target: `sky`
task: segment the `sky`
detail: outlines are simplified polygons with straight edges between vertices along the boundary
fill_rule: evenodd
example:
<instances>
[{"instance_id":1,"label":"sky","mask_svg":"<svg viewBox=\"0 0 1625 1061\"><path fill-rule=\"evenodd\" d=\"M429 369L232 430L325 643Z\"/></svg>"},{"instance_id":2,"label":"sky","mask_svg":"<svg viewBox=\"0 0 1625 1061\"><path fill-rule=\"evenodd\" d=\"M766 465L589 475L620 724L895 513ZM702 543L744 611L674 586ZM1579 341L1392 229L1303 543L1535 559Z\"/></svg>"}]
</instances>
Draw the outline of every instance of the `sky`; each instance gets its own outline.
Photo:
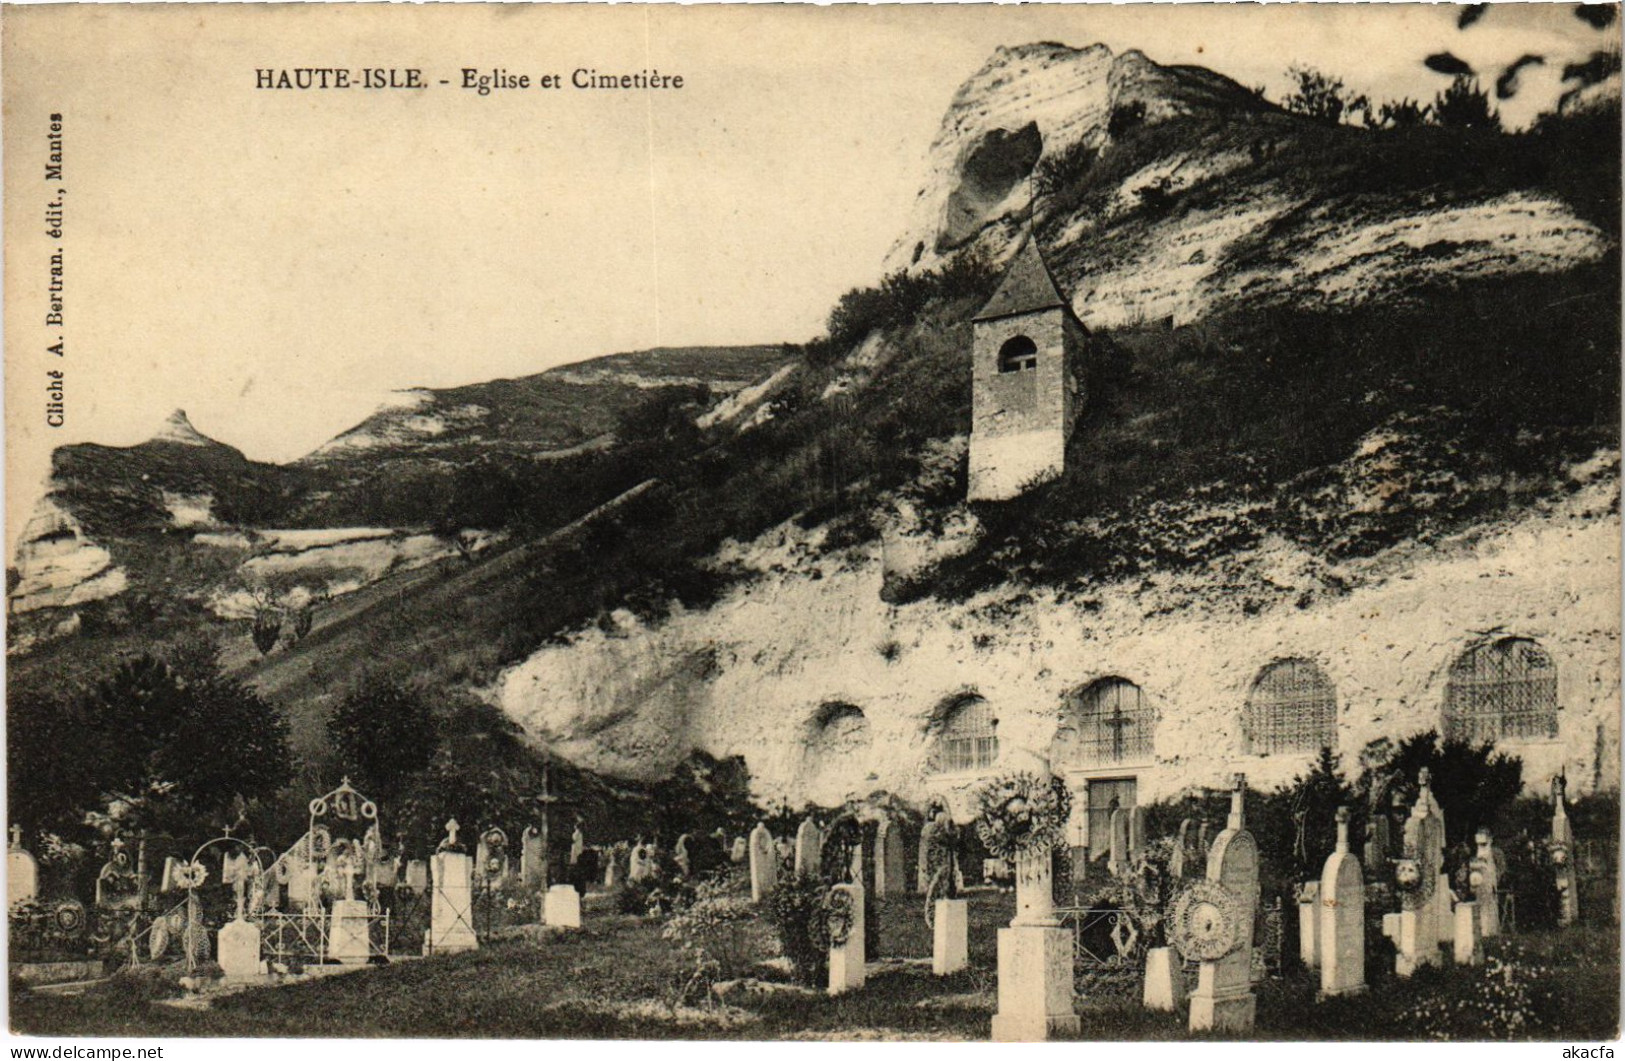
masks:
<instances>
[{"instance_id":1,"label":"sky","mask_svg":"<svg viewBox=\"0 0 1625 1061\"><path fill-rule=\"evenodd\" d=\"M1420 62L1444 49L1485 70L1529 52L1546 56L1505 111L1518 124L1555 99L1560 68L1611 38L1554 5L1498 5L1467 31L1456 29L1457 8L1402 4L1084 6L731 7L431 6L10 7L4 12L8 539L40 490L52 446L83 440L128 445L148 437L174 408L185 408L198 428L260 460L293 460L362 419L394 390L524 375L570 361L648 346L800 341L814 336L841 291L875 280L925 175L926 152L955 89L1000 46L1044 40L1140 49L1159 62L1203 64L1279 98L1290 62L1317 66L1376 98L1430 98L1449 81ZM65 115L66 356L54 361L42 323L50 239L43 235L48 114ZM530 74L656 69L685 76L684 88L668 92L498 91L484 97L458 88L463 67ZM256 89L257 68L421 67L433 84L427 90L297 92ZM47 429L41 413L44 371L66 369L67 423Z\"/></svg>"}]
</instances>

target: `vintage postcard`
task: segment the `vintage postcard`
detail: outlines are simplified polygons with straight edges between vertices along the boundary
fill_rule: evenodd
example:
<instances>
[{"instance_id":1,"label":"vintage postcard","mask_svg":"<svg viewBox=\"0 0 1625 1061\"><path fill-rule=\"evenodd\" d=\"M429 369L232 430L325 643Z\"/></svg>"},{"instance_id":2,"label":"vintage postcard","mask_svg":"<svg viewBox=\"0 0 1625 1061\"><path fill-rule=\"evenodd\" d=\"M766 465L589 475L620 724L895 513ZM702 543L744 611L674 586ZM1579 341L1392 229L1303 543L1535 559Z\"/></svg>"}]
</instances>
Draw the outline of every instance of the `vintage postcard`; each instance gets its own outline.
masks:
<instances>
[{"instance_id":1,"label":"vintage postcard","mask_svg":"<svg viewBox=\"0 0 1625 1061\"><path fill-rule=\"evenodd\" d=\"M163 5L3 7L8 1019L12 1036L841 1040L1561 1040L1608 1057L1619 1034L1621 37L1619 5Z\"/></svg>"}]
</instances>

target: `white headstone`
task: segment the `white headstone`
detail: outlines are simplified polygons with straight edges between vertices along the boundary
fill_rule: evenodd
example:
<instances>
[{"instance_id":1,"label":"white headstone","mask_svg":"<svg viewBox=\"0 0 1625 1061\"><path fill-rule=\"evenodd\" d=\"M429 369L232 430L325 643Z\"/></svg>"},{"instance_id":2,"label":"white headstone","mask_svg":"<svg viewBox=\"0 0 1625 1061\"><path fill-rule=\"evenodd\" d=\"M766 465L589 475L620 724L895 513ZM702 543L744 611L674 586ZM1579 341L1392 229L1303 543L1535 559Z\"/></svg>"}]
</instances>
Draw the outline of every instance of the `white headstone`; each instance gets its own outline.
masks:
<instances>
[{"instance_id":1,"label":"white headstone","mask_svg":"<svg viewBox=\"0 0 1625 1061\"><path fill-rule=\"evenodd\" d=\"M1558 896L1558 924L1564 927L1578 920L1578 897L1572 829L1566 810L1566 779L1561 775L1553 778L1553 808L1552 831L1549 848L1555 886Z\"/></svg>"},{"instance_id":2,"label":"white headstone","mask_svg":"<svg viewBox=\"0 0 1625 1061\"><path fill-rule=\"evenodd\" d=\"M224 974L229 979L247 978L259 975L261 970L261 932L258 924L242 919L236 919L225 924L218 933L217 946L217 958Z\"/></svg>"},{"instance_id":3,"label":"white headstone","mask_svg":"<svg viewBox=\"0 0 1625 1061\"><path fill-rule=\"evenodd\" d=\"M572 832L569 859L570 865L575 865L585 851L586 847L583 832L578 824Z\"/></svg>"},{"instance_id":4,"label":"white headstone","mask_svg":"<svg viewBox=\"0 0 1625 1061\"><path fill-rule=\"evenodd\" d=\"M674 846L673 859L685 879L692 875L692 863L689 851L689 834L685 833L679 836Z\"/></svg>"},{"instance_id":5,"label":"white headstone","mask_svg":"<svg viewBox=\"0 0 1625 1061\"><path fill-rule=\"evenodd\" d=\"M1146 953L1146 970L1142 1002L1145 1008L1153 1011L1176 1012L1186 1001L1183 978L1182 964L1176 950L1171 947L1149 948Z\"/></svg>"},{"instance_id":6,"label":"white headstone","mask_svg":"<svg viewBox=\"0 0 1625 1061\"><path fill-rule=\"evenodd\" d=\"M733 863L740 864L746 861L748 853L748 844L745 837L736 837L732 845L730 853L730 859Z\"/></svg>"},{"instance_id":7,"label":"white headstone","mask_svg":"<svg viewBox=\"0 0 1625 1061\"><path fill-rule=\"evenodd\" d=\"M1480 828L1475 835L1476 855L1470 867L1470 883L1478 920L1479 933L1482 938L1493 938L1499 934L1499 862L1490 831Z\"/></svg>"},{"instance_id":8,"label":"white headstone","mask_svg":"<svg viewBox=\"0 0 1625 1061\"><path fill-rule=\"evenodd\" d=\"M759 823L750 835L749 846L751 902L759 902L777 886L777 858L772 836L764 823Z\"/></svg>"},{"instance_id":9,"label":"white headstone","mask_svg":"<svg viewBox=\"0 0 1625 1061\"><path fill-rule=\"evenodd\" d=\"M370 957L369 934L370 930L369 909L366 901L353 899L337 899L332 905L329 920L329 929L327 953L329 958L343 965L365 965Z\"/></svg>"},{"instance_id":10,"label":"white headstone","mask_svg":"<svg viewBox=\"0 0 1625 1061\"><path fill-rule=\"evenodd\" d=\"M577 929L582 927L580 897L574 886L567 884L558 884L549 888L544 897L543 923L549 926Z\"/></svg>"},{"instance_id":11,"label":"white headstone","mask_svg":"<svg viewBox=\"0 0 1625 1061\"><path fill-rule=\"evenodd\" d=\"M1210 954L1199 965L1197 987L1190 1000L1189 1027L1192 1031L1213 1030L1246 1034L1254 1028L1257 1002L1251 988L1252 938L1259 894L1258 846L1244 823L1244 778L1237 774L1227 826L1215 840L1208 855L1206 881L1216 887L1213 903L1185 903L1185 925L1200 935L1212 928L1216 942Z\"/></svg>"},{"instance_id":12,"label":"white headstone","mask_svg":"<svg viewBox=\"0 0 1625 1061\"><path fill-rule=\"evenodd\" d=\"M1109 819L1109 835L1110 839L1108 871L1114 877L1121 876L1127 871L1129 863L1128 812L1119 806L1111 811Z\"/></svg>"},{"instance_id":13,"label":"white headstone","mask_svg":"<svg viewBox=\"0 0 1625 1061\"><path fill-rule=\"evenodd\" d=\"M1317 880L1301 883L1298 893L1300 960L1310 970L1318 970L1320 966L1320 939L1321 885Z\"/></svg>"},{"instance_id":14,"label":"white headstone","mask_svg":"<svg viewBox=\"0 0 1625 1061\"><path fill-rule=\"evenodd\" d=\"M850 928L842 942L831 946L828 965L828 993L832 995L862 987L866 980L865 943L865 919L864 890L861 884L841 884L833 887L832 895L848 895L852 914Z\"/></svg>"},{"instance_id":15,"label":"white headstone","mask_svg":"<svg viewBox=\"0 0 1625 1061\"><path fill-rule=\"evenodd\" d=\"M949 975L966 967L968 963L968 901L961 899L938 899L934 905L933 928L933 974L940 976Z\"/></svg>"},{"instance_id":16,"label":"white headstone","mask_svg":"<svg viewBox=\"0 0 1625 1061\"><path fill-rule=\"evenodd\" d=\"M38 864L34 856L24 848L21 841L22 827L14 825L11 829L11 840L8 850L7 883L8 891L8 907L17 903L35 900L38 893Z\"/></svg>"},{"instance_id":17,"label":"white headstone","mask_svg":"<svg viewBox=\"0 0 1625 1061\"><path fill-rule=\"evenodd\" d=\"M1360 860L1351 852L1349 842L1349 810L1341 806L1337 813L1337 846L1325 865L1317 891L1319 898L1319 942L1321 995L1331 996L1363 992L1366 988L1364 972L1365 950L1365 926L1363 876Z\"/></svg>"},{"instance_id":18,"label":"white headstone","mask_svg":"<svg viewBox=\"0 0 1625 1061\"><path fill-rule=\"evenodd\" d=\"M478 948L479 942L475 931L472 901L472 861L467 854L453 851L440 851L431 859L432 877L431 923L425 951L431 954L459 952Z\"/></svg>"},{"instance_id":19,"label":"white headstone","mask_svg":"<svg viewBox=\"0 0 1625 1061\"><path fill-rule=\"evenodd\" d=\"M875 887L879 896L903 894L907 889L905 874L906 853L901 827L889 818L880 822L877 835L876 846Z\"/></svg>"},{"instance_id":20,"label":"white headstone","mask_svg":"<svg viewBox=\"0 0 1625 1061\"><path fill-rule=\"evenodd\" d=\"M799 876L816 878L820 871L823 839L821 830L815 821L809 818L803 821L797 831L795 847L794 872Z\"/></svg>"},{"instance_id":21,"label":"white headstone","mask_svg":"<svg viewBox=\"0 0 1625 1061\"><path fill-rule=\"evenodd\" d=\"M1475 901L1466 901L1455 904L1454 919L1453 956L1456 963L1466 965L1478 965L1482 959L1482 951L1478 929L1476 906Z\"/></svg>"},{"instance_id":22,"label":"white headstone","mask_svg":"<svg viewBox=\"0 0 1625 1061\"><path fill-rule=\"evenodd\" d=\"M532 825L526 827L521 839L521 881L526 888L538 888L546 883L543 879L544 860L541 836L538 828Z\"/></svg>"}]
</instances>

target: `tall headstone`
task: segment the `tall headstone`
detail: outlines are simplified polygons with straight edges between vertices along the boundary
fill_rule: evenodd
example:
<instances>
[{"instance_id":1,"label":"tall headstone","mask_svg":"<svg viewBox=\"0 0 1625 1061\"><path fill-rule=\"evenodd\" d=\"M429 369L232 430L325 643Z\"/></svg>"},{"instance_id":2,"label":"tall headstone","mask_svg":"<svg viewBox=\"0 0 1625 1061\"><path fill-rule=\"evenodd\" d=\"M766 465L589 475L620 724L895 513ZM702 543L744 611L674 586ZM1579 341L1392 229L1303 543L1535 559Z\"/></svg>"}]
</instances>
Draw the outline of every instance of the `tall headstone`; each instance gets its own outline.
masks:
<instances>
[{"instance_id":1,"label":"tall headstone","mask_svg":"<svg viewBox=\"0 0 1625 1061\"><path fill-rule=\"evenodd\" d=\"M1138 805L1129 809L1128 814L1128 854L1131 862L1140 858L1144 852L1147 840L1146 833L1146 808Z\"/></svg>"},{"instance_id":2,"label":"tall headstone","mask_svg":"<svg viewBox=\"0 0 1625 1061\"><path fill-rule=\"evenodd\" d=\"M939 831L943 828L937 817L931 817L922 827L917 851L916 888L919 893L926 894L930 888L932 857L932 849L937 840Z\"/></svg>"},{"instance_id":3,"label":"tall headstone","mask_svg":"<svg viewBox=\"0 0 1625 1061\"><path fill-rule=\"evenodd\" d=\"M1204 873L1214 840L1214 836L1210 822L1203 818L1199 823L1197 839L1197 864L1203 868L1202 872Z\"/></svg>"},{"instance_id":4,"label":"tall headstone","mask_svg":"<svg viewBox=\"0 0 1625 1061\"><path fill-rule=\"evenodd\" d=\"M1456 904L1454 910L1453 958L1456 963L1466 965L1476 965L1482 962L1481 940L1476 908L1476 901L1463 901Z\"/></svg>"},{"instance_id":5,"label":"tall headstone","mask_svg":"<svg viewBox=\"0 0 1625 1061\"><path fill-rule=\"evenodd\" d=\"M1070 930L1061 926L1053 911L1053 852L1046 850L1028 852L1015 860L1017 914L1008 927L997 931L998 1009L992 1020L992 1039L1001 1042L1042 1041L1061 1035L1076 1035L1081 1024L1073 1008L1073 974L1074 940Z\"/></svg>"},{"instance_id":6,"label":"tall headstone","mask_svg":"<svg viewBox=\"0 0 1625 1061\"><path fill-rule=\"evenodd\" d=\"M1572 829L1566 810L1566 780L1561 774L1553 778L1553 812L1551 837L1549 849L1558 901L1558 925L1564 927L1578 920L1578 894L1574 855Z\"/></svg>"},{"instance_id":7,"label":"tall headstone","mask_svg":"<svg viewBox=\"0 0 1625 1061\"><path fill-rule=\"evenodd\" d=\"M1113 877L1119 877L1125 874L1128 868L1129 837L1128 820L1128 813L1123 807L1117 807L1110 812L1110 841L1108 871Z\"/></svg>"},{"instance_id":8,"label":"tall headstone","mask_svg":"<svg viewBox=\"0 0 1625 1061\"><path fill-rule=\"evenodd\" d=\"M761 902L777 885L777 858L772 836L764 822L759 822L750 834L749 847L751 898L753 902Z\"/></svg>"},{"instance_id":9,"label":"tall headstone","mask_svg":"<svg viewBox=\"0 0 1625 1061\"><path fill-rule=\"evenodd\" d=\"M836 884L832 889L832 905L842 901L836 897L845 896L844 902L851 911L849 926L844 938L840 943L832 943L828 964L828 993L832 995L862 987L866 980L865 935L865 892L861 884Z\"/></svg>"},{"instance_id":10,"label":"tall headstone","mask_svg":"<svg viewBox=\"0 0 1625 1061\"><path fill-rule=\"evenodd\" d=\"M877 852L875 872L876 892L880 896L904 894L907 889L905 870L906 855L902 830L899 823L887 818L880 822L877 835Z\"/></svg>"},{"instance_id":11,"label":"tall headstone","mask_svg":"<svg viewBox=\"0 0 1625 1061\"><path fill-rule=\"evenodd\" d=\"M1434 803L1430 789L1430 771L1424 767L1419 776L1420 791L1404 830L1404 857L1397 863L1395 874L1401 900L1401 911L1393 922L1384 921L1393 928L1396 951L1396 974L1408 978L1420 967L1441 962L1440 943L1445 936L1439 923L1440 906L1438 892L1441 886L1449 891L1443 872L1444 822L1433 813Z\"/></svg>"},{"instance_id":12,"label":"tall headstone","mask_svg":"<svg viewBox=\"0 0 1625 1061\"><path fill-rule=\"evenodd\" d=\"M673 853L673 860L677 865L682 876L686 878L692 876L693 867L689 849L689 834L685 833L679 836L674 846Z\"/></svg>"},{"instance_id":13,"label":"tall headstone","mask_svg":"<svg viewBox=\"0 0 1625 1061\"><path fill-rule=\"evenodd\" d=\"M586 848L584 834L578 823L572 831L569 855L569 861L572 866L578 863Z\"/></svg>"},{"instance_id":14,"label":"tall headstone","mask_svg":"<svg viewBox=\"0 0 1625 1061\"><path fill-rule=\"evenodd\" d=\"M36 858L22 845L22 827L14 824L10 829L11 838L8 850L7 874L8 906L34 900L38 893L38 864Z\"/></svg>"},{"instance_id":15,"label":"tall headstone","mask_svg":"<svg viewBox=\"0 0 1625 1061\"><path fill-rule=\"evenodd\" d=\"M1392 847L1392 833L1389 818L1394 778L1393 772L1377 771L1369 791L1364 860L1365 873L1378 880L1387 874Z\"/></svg>"},{"instance_id":16,"label":"tall headstone","mask_svg":"<svg viewBox=\"0 0 1625 1061\"><path fill-rule=\"evenodd\" d=\"M1180 823L1174 848L1171 854L1169 866L1170 876L1176 880L1186 879L1194 875L1204 867L1202 861L1195 856L1196 833L1196 822L1190 818L1185 818Z\"/></svg>"},{"instance_id":17,"label":"tall headstone","mask_svg":"<svg viewBox=\"0 0 1625 1061\"><path fill-rule=\"evenodd\" d=\"M1145 979L1142 995L1142 1005L1149 1010L1175 1013L1186 1001L1185 997L1182 966L1178 953L1173 947L1166 946L1147 949Z\"/></svg>"},{"instance_id":18,"label":"tall headstone","mask_svg":"<svg viewBox=\"0 0 1625 1061\"><path fill-rule=\"evenodd\" d=\"M458 823L453 819L447 822L447 836L431 860L432 888L430 927L425 946L425 954L454 953L478 948L479 942L475 930L472 898L473 888L473 869L471 857L457 847Z\"/></svg>"},{"instance_id":19,"label":"tall headstone","mask_svg":"<svg viewBox=\"0 0 1625 1061\"><path fill-rule=\"evenodd\" d=\"M1360 862L1351 852L1349 841L1349 809L1339 806L1337 813L1337 837L1335 851L1327 860L1319 883L1320 991L1323 997L1359 993L1365 991L1365 909L1363 879Z\"/></svg>"},{"instance_id":20,"label":"tall headstone","mask_svg":"<svg viewBox=\"0 0 1625 1061\"><path fill-rule=\"evenodd\" d=\"M1257 1002L1252 990L1253 928L1259 897L1259 860L1256 842L1246 827L1244 808L1245 779L1237 774L1226 828L1218 834L1208 854L1206 877L1183 896L1174 911L1182 953L1200 958L1197 987L1190 1000L1189 1027L1192 1031L1213 1030L1245 1034L1253 1030Z\"/></svg>"},{"instance_id":21,"label":"tall headstone","mask_svg":"<svg viewBox=\"0 0 1625 1061\"><path fill-rule=\"evenodd\" d=\"M804 820L798 828L795 843L794 870L797 876L806 877L814 877L818 876L822 855L823 834L816 822L809 818Z\"/></svg>"},{"instance_id":22,"label":"tall headstone","mask_svg":"<svg viewBox=\"0 0 1625 1061\"><path fill-rule=\"evenodd\" d=\"M1318 880L1301 883L1297 894L1299 925L1300 959L1304 966L1311 970L1319 970L1321 962L1321 898L1322 884Z\"/></svg>"},{"instance_id":23,"label":"tall headstone","mask_svg":"<svg viewBox=\"0 0 1625 1061\"><path fill-rule=\"evenodd\" d=\"M543 887L547 883L543 879L545 864L541 834L535 825L525 827L521 840L521 879L524 886L528 889Z\"/></svg>"},{"instance_id":24,"label":"tall headstone","mask_svg":"<svg viewBox=\"0 0 1625 1061\"><path fill-rule=\"evenodd\" d=\"M1500 927L1499 910L1499 866L1492 836L1487 829L1481 828L1475 834L1476 853L1470 867L1469 879L1478 920L1479 935L1483 938L1492 938L1498 935Z\"/></svg>"}]
</instances>

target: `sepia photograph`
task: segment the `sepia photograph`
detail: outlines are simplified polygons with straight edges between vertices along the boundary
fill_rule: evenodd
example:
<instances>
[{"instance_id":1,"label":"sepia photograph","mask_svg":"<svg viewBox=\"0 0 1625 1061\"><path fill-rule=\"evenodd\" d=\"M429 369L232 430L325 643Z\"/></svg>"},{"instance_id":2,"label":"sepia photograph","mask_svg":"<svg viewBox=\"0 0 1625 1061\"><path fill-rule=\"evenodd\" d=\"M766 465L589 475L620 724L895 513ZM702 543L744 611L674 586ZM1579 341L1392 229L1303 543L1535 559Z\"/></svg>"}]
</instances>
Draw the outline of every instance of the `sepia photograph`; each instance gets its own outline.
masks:
<instances>
[{"instance_id":1,"label":"sepia photograph","mask_svg":"<svg viewBox=\"0 0 1625 1061\"><path fill-rule=\"evenodd\" d=\"M671 4L0 4L4 225L7 1036L14 1043L213 1039L444 1040L1535 1042L1609 1051L1620 1038L1621 517L1621 28L1619 4Z\"/></svg>"}]
</instances>

